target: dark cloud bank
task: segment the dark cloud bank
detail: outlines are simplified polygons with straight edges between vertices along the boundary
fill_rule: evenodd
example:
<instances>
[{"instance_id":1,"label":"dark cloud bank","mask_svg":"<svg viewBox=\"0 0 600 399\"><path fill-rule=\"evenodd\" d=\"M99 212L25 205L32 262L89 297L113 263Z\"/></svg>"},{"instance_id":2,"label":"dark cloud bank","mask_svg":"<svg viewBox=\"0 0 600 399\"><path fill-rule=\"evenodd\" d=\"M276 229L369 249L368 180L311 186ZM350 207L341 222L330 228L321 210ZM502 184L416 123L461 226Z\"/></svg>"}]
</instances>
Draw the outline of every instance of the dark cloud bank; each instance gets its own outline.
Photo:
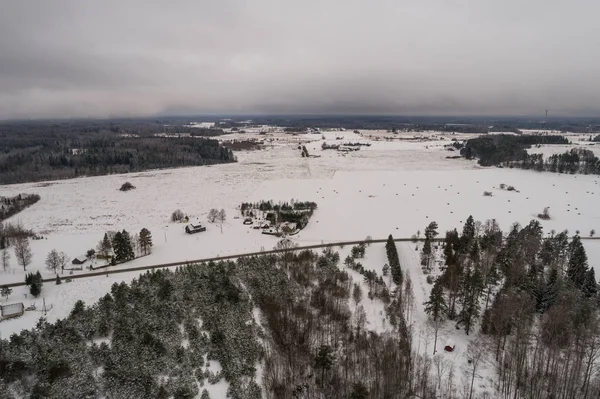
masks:
<instances>
[{"instance_id":1,"label":"dark cloud bank","mask_svg":"<svg viewBox=\"0 0 600 399\"><path fill-rule=\"evenodd\" d=\"M279 0L161 1L138 0L83 1L77 0L21 1L0 0L0 118L83 117L133 116L172 113L259 113L460 114L540 114L547 108L555 114L597 116L600 112L600 30L596 20L600 12L600 2L591 0L388 0L356 1L352 0L286 1Z\"/></svg>"}]
</instances>

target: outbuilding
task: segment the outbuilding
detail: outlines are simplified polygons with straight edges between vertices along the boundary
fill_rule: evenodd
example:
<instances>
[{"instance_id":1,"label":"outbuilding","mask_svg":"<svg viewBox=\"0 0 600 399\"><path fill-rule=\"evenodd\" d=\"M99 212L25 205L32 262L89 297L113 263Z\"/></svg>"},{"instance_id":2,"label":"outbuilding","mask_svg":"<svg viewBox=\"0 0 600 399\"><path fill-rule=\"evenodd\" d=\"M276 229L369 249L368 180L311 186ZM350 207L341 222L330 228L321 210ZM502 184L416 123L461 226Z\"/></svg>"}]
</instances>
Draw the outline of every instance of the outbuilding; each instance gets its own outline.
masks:
<instances>
[{"instance_id":1,"label":"outbuilding","mask_svg":"<svg viewBox=\"0 0 600 399\"><path fill-rule=\"evenodd\" d=\"M202 232L206 231L206 227L204 226L200 223L191 223L187 225L186 225L185 229L186 233L191 234Z\"/></svg>"},{"instance_id":2,"label":"outbuilding","mask_svg":"<svg viewBox=\"0 0 600 399\"><path fill-rule=\"evenodd\" d=\"M81 265L85 263L88 259L86 255L81 255L76 257L72 260L72 264L77 265Z\"/></svg>"},{"instance_id":3,"label":"outbuilding","mask_svg":"<svg viewBox=\"0 0 600 399\"><path fill-rule=\"evenodd\" d=\"M2 319L7 319L22 316L24 312L24 307L23 303L13 303L15 304L1 305L0 306L0 314Z\"/></svg>"}]
</instances>

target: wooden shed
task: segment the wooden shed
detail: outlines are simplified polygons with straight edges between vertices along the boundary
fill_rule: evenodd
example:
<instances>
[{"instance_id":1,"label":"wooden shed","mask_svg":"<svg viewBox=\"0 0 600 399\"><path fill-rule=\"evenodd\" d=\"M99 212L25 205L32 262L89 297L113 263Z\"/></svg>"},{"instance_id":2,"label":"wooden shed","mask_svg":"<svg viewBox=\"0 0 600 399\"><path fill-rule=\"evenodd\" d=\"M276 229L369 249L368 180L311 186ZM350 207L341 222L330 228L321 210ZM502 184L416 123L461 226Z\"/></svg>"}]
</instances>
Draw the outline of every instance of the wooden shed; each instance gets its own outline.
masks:
<instances>
[{"instance_id":1,"label":"wooden shed","mask_svg":"<svg viewBox=\"0 0 600 399\"><path fill-rule=\"evenodd\" d=\"M72 264L77 265L81 265L87 261L88 259L86 255L81 255L76 257L72 260Z\"/></svg>"},{"instance_id":2,"label":"wooden shed","mask_svg":"<svg viewBox=\"0 0 600 399\"><path fill-rule=\"evenodd\" d=\"M2 319L7 319L22 316L24 312L24 307L23 303L16 303L12 304L4 305L0 306L0 314Z\"/></svg>"}]
</instances>

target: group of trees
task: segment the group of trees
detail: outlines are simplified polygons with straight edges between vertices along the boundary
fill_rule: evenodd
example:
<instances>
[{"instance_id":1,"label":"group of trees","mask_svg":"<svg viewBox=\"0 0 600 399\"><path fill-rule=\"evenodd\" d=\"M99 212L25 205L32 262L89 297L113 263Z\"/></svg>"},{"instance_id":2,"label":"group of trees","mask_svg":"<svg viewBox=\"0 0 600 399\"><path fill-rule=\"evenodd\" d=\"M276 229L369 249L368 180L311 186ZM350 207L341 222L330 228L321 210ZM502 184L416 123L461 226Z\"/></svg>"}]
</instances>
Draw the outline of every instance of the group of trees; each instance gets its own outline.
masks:
<instances>
[{"instance_id":1,"label":"group of trees","mask_svg":"<svg viewBox=\"0 0 600 399\"><path fill-rule=\"evenodd\" d=\"M147 122L135 124L119 123L96 123L83 121L66 125L60 124L41 123L34 125L25 123L0 126L0 153L5 154L0 160L0 184L7 184L69 178L90 175L102 175L114 173L124 173L151 169L214 164L236 161L233 153L212 139L188 137L158 137L157 134L174 129L207 136L214 135L206 130L202 131L181 125L169 126Z\"/></svg>"},{"instance_id":2,"label":"group of trees","mask_svg":"<svg viewBox=\"0 0 600 399\"><path fill-rule=\"evenodd\" d=\"M141 231L132 238L129 232L125 230L105 233L104 238L97 244L97 257L111 260L111 264L122 263L136 258L136 252L145 255L149 254L153 245L151 232L146 228L142 228Z\"/></svg>"},{"instance_id":3,"label":"group of trees","mask_svg":"<svg viewBox=\"0 0 600 399\"><path fill-rule=\"evenodd\" d=\"M502 165L508 162L519 162L527 160L529 156L526 149L538 144L568 144L569 142L564 136L558 135L504 135L492 135L482 136L467 140L464 147L459 152L468 159L478 158L478 163L483 166L487 166Z\"/></svg>"},{"instance_id":4,"label":"group of trees","mask_svg":"<svg viewBox=\"0 0 600 399\"><path fill-rule=\"evenodd\" d=\"M11 217L20 212L24 209L34 204L39 201L41 197L36 194L20 194L14 197L0 197L0 222Z\"/></svg>"},{"instance_id":5,"label":"group of trees","mask_svg":"<svg viewBox=\"0 0 600 399\"><path fill-rule=\"evenodd\" d=\"M534 220L524 227L515 223L505 237L494 219L481 224L469 216L460 235L455 229L446 233L444 248L445 264L442 273L436 280L425 308L434 327L436 343L438 328L448 319L470 334L478 324L483 334L490 338L492 357L496 359L497 378L494 383L496 391L504 397L514 396L518 392L532 398L547 397L551 393L561 397L596 397L600 388L599 381L592 378L595 362L600 359L600 329L598 285L593 268L589 267L586 254L579 236L569 237L567 231L545 237L539 222Z\"/></svg>"},{"instance_id":6,"label":"group of trees","mask_svg":"<svg viewBox=\"0 0 600 399\"><path fill-rule=\"evenodd\" d=\"M30 294L37 298L41 294L43 283L43 279L39 271L35 273L27 273L25 279L26 284L29 288Z\"/></svg>"},{"instance_id":7,"label":"group of trees","mask_svg":"<svg viewBox=\"0 0 600 399\"><path fill-rule=\"evenodd\" d=\"M564 136L550 135L545 136L539 135L521 135L517 136L503 135L483 136L468 140L460 153L468 159L477 157L480 165L485 166L499 165L518 168L559 173L565 173L600 174L600 160L592 151L581 148L574 148L562 154L554 154L545 159L542 154L528 154L526 150L533 145L548 144L568 144L568 140Z\"/></svg>"},{"instance_id":8,"label":"group of trees","mask_svg":"<svg viewBox=\"0 0 600 399\"><path fill-rule=\"evenodd\" d=\"M47 269L56 274L58 273L58 270L64 271L64 269L67 265L69 260L67 254L63 252L59 252L53 249L48 254L45 262Z\"/></svg>"}]
</instances>

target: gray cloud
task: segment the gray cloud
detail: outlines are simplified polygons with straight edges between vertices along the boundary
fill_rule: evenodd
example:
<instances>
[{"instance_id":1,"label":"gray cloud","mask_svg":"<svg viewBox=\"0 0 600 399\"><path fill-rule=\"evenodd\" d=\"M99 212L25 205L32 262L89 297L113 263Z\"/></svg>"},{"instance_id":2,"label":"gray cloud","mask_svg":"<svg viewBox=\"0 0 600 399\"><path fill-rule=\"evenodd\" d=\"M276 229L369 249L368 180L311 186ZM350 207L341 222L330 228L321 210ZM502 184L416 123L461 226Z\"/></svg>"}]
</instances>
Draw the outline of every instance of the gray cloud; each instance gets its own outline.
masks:
<instances>
[{"instance_id":1,"label":"gray cloud","mask_svg":"<svg viewBox=\"0 0 600 399\"><path fill-rule=\"evenodd\" d=\"M554 114L588 115L600 112L600 80L596 74L600 63L600 31L595 20L600 11L600 2L593 0L370 0L308 0L296 2L278 0L162 1L146 0L106 1L52 0L38 2L5 0L0 4L0 118L145 115L188 112L203 113L363 113L414 114L536 114L550 108Z\"/></svg>"}]
</instances>

